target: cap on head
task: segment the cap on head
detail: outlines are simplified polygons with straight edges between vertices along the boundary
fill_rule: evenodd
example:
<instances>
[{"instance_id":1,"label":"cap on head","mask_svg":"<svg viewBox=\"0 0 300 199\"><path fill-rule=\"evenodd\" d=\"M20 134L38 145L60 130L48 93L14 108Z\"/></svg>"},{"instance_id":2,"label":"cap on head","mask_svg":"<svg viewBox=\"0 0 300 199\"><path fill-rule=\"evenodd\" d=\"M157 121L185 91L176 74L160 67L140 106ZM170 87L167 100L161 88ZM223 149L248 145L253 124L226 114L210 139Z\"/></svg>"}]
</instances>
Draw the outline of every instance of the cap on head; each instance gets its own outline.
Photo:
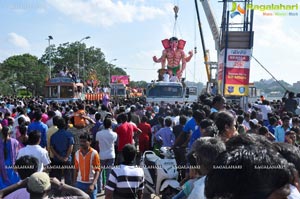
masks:
<instances>
[{"instance_id":1,"label":"cap on head","mask_svg":"<svg viewBox=\"0 0 300 199\"><path fill-rule=\"evenodd\" d=\"M51 187L50 178L48 174L44 172L36 172L30 176L28 180L27 187L28 191L35 193L41 194L50 189Z\"/></svg>"},{"instance_id":2,"label":"cap on head","mask_svg":"<svg viewBox=\"0 0 300 199\"><path fill-rule=\"evenodd\" d=\"M259 123L257 119L252 119L250 120L253 124L257 125Z\"/></svg>"}]
</instances>

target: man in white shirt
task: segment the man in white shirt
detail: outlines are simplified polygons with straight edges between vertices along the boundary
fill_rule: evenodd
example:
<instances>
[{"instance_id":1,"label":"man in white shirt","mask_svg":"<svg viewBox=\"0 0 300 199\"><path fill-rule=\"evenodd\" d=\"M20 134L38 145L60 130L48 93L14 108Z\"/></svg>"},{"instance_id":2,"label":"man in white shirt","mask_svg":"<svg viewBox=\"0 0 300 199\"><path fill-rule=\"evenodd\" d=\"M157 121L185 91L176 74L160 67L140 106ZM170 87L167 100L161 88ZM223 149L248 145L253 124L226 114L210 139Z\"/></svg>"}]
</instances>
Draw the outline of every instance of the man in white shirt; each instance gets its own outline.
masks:
<instances>
[{"instance_id":1,"label":"man in white shirt","mask_svg":"<svg viewBox=\"0 0 300 199\"><path fill-rule=\"evenodd\" d=\"M179 81L178 77L174 74L170 77L170 82L179 82Z\"/></svg>"},{"instance_id":2,"label":"man in white shirt","mask_svg":"<svg viewBox=\"0 0 300 199\"><path fill-rule=\"evenodd\" d=\"M169 82L170 80L170 76L168 72L168 70L163 76L163 81L165 82Z\"/></svg>"},{"instance_id":3,"label":"man in white shirt","mask_svg":"<svg viewBox=\"0 0 300 199\"><path fill-rule=\"evenodd\" d=\"M51 162L47 150L43 148L39 145L41 140L41 134L39 131L35 130L28 135L28 145L25 147L19 150L18 154L16 159L20 159L19 158L27 155L32 156L38 159L39 162L38 167L38 171L41 172L44 170L44 166L46 166L50 164Z\"/></svg>"},{"instance_id":4,"label":"man in white shirt","mask_svg":"<svg viewBox=\"0 0 300 199\"><path fill-rule=\"evenodd\" d=\"M272 113L272 110L269 104L270 104L269 101L265 100L263 100L262 104L253 104L253 106L259 109L260 109L261 113L262 113L262 117L264 125L264 126L268 126L269 124L268 117L268 113Z\"/></svg>"},{"instance_id":5,"label":"man in white shirt","mask_svg":"<svg viewBox=\"0 0 300 199\"><path fill-rule=\"evenodd\" d=\"M117 139L117 135L116 133L112 131L111 126L112 126L112 122L110 118L106 118L103 123L105 129L102 130L96 133L96 141L99 145L99 151L101 165L103 169L101 169L103 173L104 171L105 173L106 179L107 181L111 170L111 168L114 164L115 156L114 142L115 143ZM103 180L101 174L99 179L98 177L98 192L100 192L102 183L106 184Z\"/></svg>"}]
</instances>

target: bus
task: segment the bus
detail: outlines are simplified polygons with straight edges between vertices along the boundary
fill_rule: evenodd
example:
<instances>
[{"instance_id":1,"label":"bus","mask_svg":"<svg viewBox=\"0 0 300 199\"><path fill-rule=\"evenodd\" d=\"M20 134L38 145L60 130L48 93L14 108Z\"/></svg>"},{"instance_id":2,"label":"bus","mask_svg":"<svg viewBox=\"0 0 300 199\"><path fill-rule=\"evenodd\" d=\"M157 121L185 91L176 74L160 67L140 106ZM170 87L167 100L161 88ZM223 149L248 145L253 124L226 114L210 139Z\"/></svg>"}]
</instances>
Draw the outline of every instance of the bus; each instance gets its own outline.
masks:
<instances>
[{"instance_id":1,"label":"bus","mask_svg":"<svg viewBox=\"0 0 300 199\"><path fill-rule=\"evenodd\" d=\"M44 92L45 97L45 101L49 103L51 101L63 102L74 101L81 99L84 99L83 91L84 85L78 81L75 82L72 78L66 77L55 77L48 80L45 85L45 94Z\"/></svg>"}]
</instances>

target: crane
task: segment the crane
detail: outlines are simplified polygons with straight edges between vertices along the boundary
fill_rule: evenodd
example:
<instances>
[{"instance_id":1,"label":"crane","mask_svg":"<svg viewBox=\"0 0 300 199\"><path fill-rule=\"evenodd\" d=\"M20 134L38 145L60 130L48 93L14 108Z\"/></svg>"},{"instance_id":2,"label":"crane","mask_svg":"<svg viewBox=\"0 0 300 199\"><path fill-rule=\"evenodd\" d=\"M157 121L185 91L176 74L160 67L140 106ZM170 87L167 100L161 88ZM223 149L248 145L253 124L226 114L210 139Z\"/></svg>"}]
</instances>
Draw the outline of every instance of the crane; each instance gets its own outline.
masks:
<instances>
[{"instance_id":1,"label":"crane","mask_svg":"<svg viewBox=\"0 0 300 199\"><path fill-rule=\"evenodd\" d=\"M203 54L207 77L208 81L206 87L208 92L210 88L210 87L215 85L216 83L216 72L214 75L213 70L217 71L217 62L211 62L209 59L209 52L206 48L205 46L204 35L202 29L201 22L198 5L197 0L195 0L195 5L199 30L200 34L201 41ZM219 51L220 35L218 26L216 22L215 17L211 9L211 7L208 0L200 0L200 2L201 2L207 19L215 42L215 51L216 49L218 53Z\"/></svg>"},{"instance_id":2,"label":"crane","mask_svg":"<svg viewBox=\"0 0 300 199\"><path fill-rule=\"evenodd\" d=\"M228 89L228 87L225 88L226 84L225 80L226 78L225 76L227 68L226 62L227 58L227 49L251 49L253 45L253 36L254 34L252 30L253 20L253 11L250 12L246 11L246 4L252 4L252 0L222 0L223 4L223 9L221 27L219 28L215 19L215 17L210 5L210 0L199 0L201 3L210 28L213 38L215 42L215 49L218 55L218 62L210 62L208 58L208 52L206 48L205 50L204 38L202 30L197 0L195 0L195 5L199 27L200 34L204 56L204 61L206 69L208 80L208 85L210 84L214 85L218 84L218 89L220 94L224 94ZM232 2L234 6L238 3L238 8L242 13L244 15L242 23L231 23L230 18L229 11L227 6L228 2ZM218 70L216 76L212 76L214 75L210 72L214 69ZM248 92L244 92L241 96L246 94ZM225 94L230 95L228 92Z\"/></svg>"}]
</instances>

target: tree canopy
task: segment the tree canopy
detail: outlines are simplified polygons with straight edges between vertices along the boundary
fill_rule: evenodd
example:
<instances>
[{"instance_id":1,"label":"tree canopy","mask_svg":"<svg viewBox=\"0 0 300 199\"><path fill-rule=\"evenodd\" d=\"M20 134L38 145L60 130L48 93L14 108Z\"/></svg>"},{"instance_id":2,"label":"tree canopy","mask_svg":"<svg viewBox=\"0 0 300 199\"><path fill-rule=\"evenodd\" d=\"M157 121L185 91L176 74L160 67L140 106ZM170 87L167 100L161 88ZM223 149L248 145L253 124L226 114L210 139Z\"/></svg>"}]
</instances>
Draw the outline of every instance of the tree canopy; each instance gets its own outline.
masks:
<instances>
[{"instance_id":1,"label":"tree canopy","mask_svg":"<svg viewBox=\"0 0 300 199\"><path fill-rule=\"evenodd\" d=\"M43 86L47 76L48 70L47 66L40 61L37 57L29 54L25 54L21 55L15 55L8 58L1 64L1 71L0 76L2 80L0 89L1 93L6 94L16 94L17 90L21 87L25 87L35 95L42 95L43 91Z\"/></svg>"},{"instance_id":2,"label":"tree canopy","mask_svg":"<svg viewBox=\"0 0 300 199\"><path fill-rule=\"evenodd\" d=\"M17 55L12 56L0 63L0 76L2 81L0 83L0 93L4 95L9 95L16 94L19 87L28 89L33 95L43 95L43 89L45 82L49 76L54 77L66 66L68 70L72 70L84 81L95 79L99 80L101 84L108 84L109 79L109 75L127 75L124 70L106 61L105 56L101 49L93 46L88 48L84 43L75 42L73 43L69 43L59 44L58 46L52 45L46 48L44 53L40 59L37 57L29 54ZM50 67L51 65L51 74L50 71ZM79 67L77 66L79 61Z\"/></svg>"},{"instance_id":3,"label":"tree canopy","mask_svg":"<svg viewBox=\"0 0 300 199\"><path fill-rule=\"evenodd\" d=\"M102 52L100 48L95 48L94 46L87 48L84 43L75 42L73 43L68 43L60 44L57 48L54 44L47 47L44 54L42 55L41 60L44 63L52 66L52 73L56 74L65 67L76 72L79 77L84 80L89 80L91 75L96 75L97 79L103 84L108 83L109 79L109 75L126 75L126 72L121 68L116 67L112 64L106 61L104 53Z\"/></svg>"}]
</instances>

